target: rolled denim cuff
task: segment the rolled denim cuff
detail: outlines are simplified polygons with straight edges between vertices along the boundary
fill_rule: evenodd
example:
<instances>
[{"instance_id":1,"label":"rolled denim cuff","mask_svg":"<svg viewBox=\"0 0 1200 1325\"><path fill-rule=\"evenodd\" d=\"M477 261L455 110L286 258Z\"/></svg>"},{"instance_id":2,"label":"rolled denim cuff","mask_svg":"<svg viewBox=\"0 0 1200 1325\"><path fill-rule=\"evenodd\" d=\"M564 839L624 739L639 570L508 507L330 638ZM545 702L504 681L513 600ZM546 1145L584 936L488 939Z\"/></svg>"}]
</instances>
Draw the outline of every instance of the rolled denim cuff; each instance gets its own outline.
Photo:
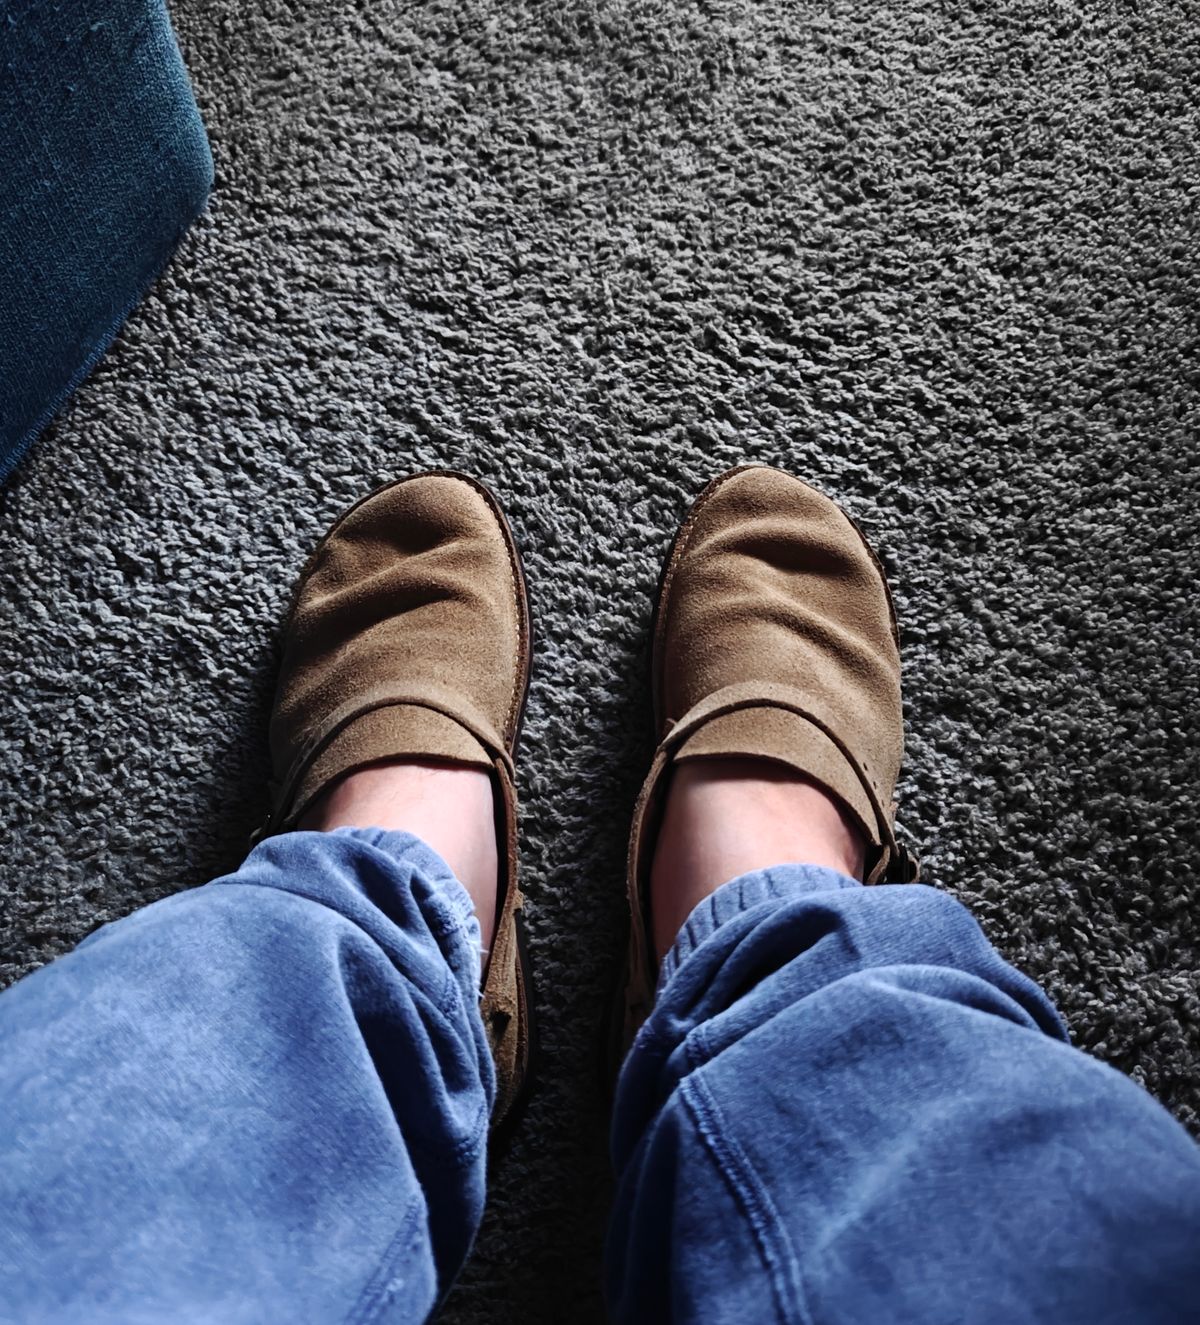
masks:
<instances>
[{"instance_id":1,"label":"rolled denim cuff","mask_svg":"<svg viewBox=\"0 0 1200 1325\"><path fill-rule=\"evenodd\" d=\"M481 929L473 901L466 889L440 855L414 834L405 831L344 827L333 830L335 834L347 836L366 843L405 863L425 876L436 890L437 910L432 926L439 940L464 939L476 955L479 986L482 990L484 968L487 954L482 945Z\"/></svg>"},{"instance_id":2,"label":"rolled denim cuff","mask_svg":"<svg viewBox=\"0 0 1200 1325\"><path fill-rule=\"evenodd\" d=\"M659 968L658 990L662 989L684 960L724 924L746 910L770 902L784 901L820 893L862 887L861 882L828 867L799 864L782 864L742 874L725 883L706 897L693 909Z\"/></svg>"}]
</instances>

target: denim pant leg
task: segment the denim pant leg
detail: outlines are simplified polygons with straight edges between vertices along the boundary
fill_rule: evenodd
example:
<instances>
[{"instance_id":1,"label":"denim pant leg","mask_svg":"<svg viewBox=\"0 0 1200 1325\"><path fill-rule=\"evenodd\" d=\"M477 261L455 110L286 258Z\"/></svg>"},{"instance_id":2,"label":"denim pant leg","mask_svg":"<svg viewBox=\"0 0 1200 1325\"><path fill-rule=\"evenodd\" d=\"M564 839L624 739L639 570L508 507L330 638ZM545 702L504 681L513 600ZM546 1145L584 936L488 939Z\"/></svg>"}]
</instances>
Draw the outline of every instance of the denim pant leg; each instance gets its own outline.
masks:
<instances>
[{"instance_id":1,"label":"denim pant leg","mask_svg":"<svg viewBox=\"0 0 1200 1325\"><path fill-rule=\"evenodd\" d=\"M204 887L178 894L99 930L73 951L0 995L0 1322L123 1322L424 1321L466 1257L483 1209L486 1141L495 1077L478 1008L479 936L469 897L438 856L411 835L371 829L275 836L255 848L239 871Z\"/></svg>"},{"instance_id":2,"label":"denim pant leg","mask_svg":"<svg viewBox=\"0 0 1200 1325\"><path fill-rule=\"evenodd\" d=\"M939 1325L1096 1325L1200 1320L1200 1150L1156 1101L1119 1073L1070 1047L1058 1016L1039 989L998 957L966 910L949 896L921 886L864 887L829 870L783 865L731 881L696 908L663 966L656 1007L635 1042L620 1079L612 1139L619 1188L608 1248L607 1294L619 1322L798 1322Z\"/></svg>"}]
</instances>

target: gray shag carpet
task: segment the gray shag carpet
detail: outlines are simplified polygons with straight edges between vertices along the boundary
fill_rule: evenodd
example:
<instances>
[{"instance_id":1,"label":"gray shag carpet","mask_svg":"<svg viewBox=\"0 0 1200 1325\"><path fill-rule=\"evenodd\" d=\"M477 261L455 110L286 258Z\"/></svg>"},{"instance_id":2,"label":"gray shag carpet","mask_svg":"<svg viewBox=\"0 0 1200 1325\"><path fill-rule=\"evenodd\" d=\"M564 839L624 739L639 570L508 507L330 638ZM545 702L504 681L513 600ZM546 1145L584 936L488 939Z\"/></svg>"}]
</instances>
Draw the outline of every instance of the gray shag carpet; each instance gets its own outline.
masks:
<instances>
[{"instance_id":1,"label":"gray shag carpet","mask_svg":"<svg viewBox=\"0 0 1200 1325\"><path fill-rule=\"evenodd\" d=\"M525 549L541 640L522 761L524 863L545 1050L528 1119L495 1174L487 1223L444 1320L554 1322L599 1319L598 1266L608 1181L593 1039L621 946L624 833L649 750L645 630L659 562L686 502L715 471L745 460L782 464L844 501L876 540L895 581L905 643L909 739L900 818L934 881L968 902L1003 953L1049 988L1081 1046L1130 1073L1194 1130L1200 1129L1198 540L1200 520L1200 159L1197 155L1200 12L1194 4L970 3L750 0L258 0L178 0L173 12L218 159L213 206L102 365L0 498L2 974L11 980L65 950L100 923L235 866L264 808L265 730L280 616L300 561L338 510L376 483L426 466L459 466L495 486Z\"/></svg>"}]
</instances>

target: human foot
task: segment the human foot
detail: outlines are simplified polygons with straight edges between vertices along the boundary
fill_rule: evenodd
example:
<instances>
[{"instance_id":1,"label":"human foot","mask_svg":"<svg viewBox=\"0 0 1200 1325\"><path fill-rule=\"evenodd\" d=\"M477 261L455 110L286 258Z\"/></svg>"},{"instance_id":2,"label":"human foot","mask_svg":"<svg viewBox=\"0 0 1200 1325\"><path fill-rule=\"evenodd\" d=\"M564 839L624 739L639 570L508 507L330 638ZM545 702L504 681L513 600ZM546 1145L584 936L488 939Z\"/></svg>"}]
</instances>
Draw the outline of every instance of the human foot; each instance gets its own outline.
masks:
<instances>
[{"instance_id":1,"label":"human foot","mask_svg":"<svg viewBox=\"0 0 1200 1325\"><path fill-rule=\"evenodd\" d=\"M871 882L913 880L916 864L894 837L892 800L903 748L897 626L882 568L853 522L820 492L781 471L755 466L728 471L704 489L677 535L662 579L653 632L652 681L658 748L635 810L627 868L631 923L624 1035L627 1044L653 1004L658 959L694 902L746 868L785 863L828 863Z\"/></svg>"},{"instance_id":2,"label":"human foot","mask_svg":"<svg viewBox=\"0 0 1200 1325\"><path fill-rule=\"evenodd\" d=\"M325 832L340 827L370 827L411 832L439 854L470 895L478 918L485 952L490 950L495 924L498 859L492 779L486 771L468 766L414 761L389 761L350 772L323 791L302 816L298 828Z\"/></svg>"},{"instance_id":3,"label":"human foot","mask_svg":"<svg viewBox=\"0 0 1200 1325\"><path fill-rule=\"evenodd\" d=\"M262 834L342 824L408 828L444 856L472 894L490 953L479 1006L498 1073L493 1130L514 1118L528 1079L533 1040L528 970L519 936L516 798L513 761L530 674L531 644L528 609L519 554L497 501L468 476L439 472L414 476L382 487L346 512L323 539L303 571L284 635L279 683L271 726L274 806Z\"/></svg>"},{"instance_id":4,"label":"human foot","mask_svg":"<svg viewBox=\"0 0 1200 1325\"><path fill-rule=\"evenodd\" d=\"M821 865L861 880L867 851L862 831L836 799L808 779L786 767L756 759L721 758L683 762L672 771L650 872L650 913L655 954L661 960L694 907L723 883L749 871L786 863Z\"/></svg>"}]
</instances>

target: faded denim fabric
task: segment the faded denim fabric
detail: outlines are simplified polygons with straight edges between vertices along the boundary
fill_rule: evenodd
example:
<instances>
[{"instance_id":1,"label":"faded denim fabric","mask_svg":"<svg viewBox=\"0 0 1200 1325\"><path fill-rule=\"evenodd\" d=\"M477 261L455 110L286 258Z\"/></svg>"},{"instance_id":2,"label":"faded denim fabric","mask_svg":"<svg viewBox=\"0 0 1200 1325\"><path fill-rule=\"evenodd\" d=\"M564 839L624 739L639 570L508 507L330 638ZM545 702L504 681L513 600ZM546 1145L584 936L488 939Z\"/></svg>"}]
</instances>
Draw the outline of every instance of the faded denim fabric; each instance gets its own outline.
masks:
<instances>
[{"instance_id":1,"label":"faded denim fabric","mask_svg":"<svg viewBox=\"0 0 1200 1325\"><path fill-rule=\"evenodd\" d=\"M274 836L257 846L236 874L164 900L98 931L74 951L0 994L0 1320L7 1322L308 1322L424 1319L467 1255L484 1204L487 1127L495 1074L478 1011L478 926L469 897L437 855L409 834L347 830Z\"/></svg>"},{"instance_id":2,"label":"faded denim fabric","mask_svg":"<svg viewBox=\"0 0 1200 1325\"><path fill-rule=\"evenodd\" d=\"M925 887L863 887L827 870L789 865L731 881L697 908L664 966L658 1003L621 1075L613 1148L620 1178L606 1273L611 1311L620 1322L1150 1322L1195 1320L1200 1294L1200 1152L1167 1113L1123 1076L1071 1049L1046 997L998 957L960 904ZM0 1321L77 1322L424 1321L468 1254L482 1211L493 1070L477 1008L478 930L468 896L434 853L408 834L348 830L284 835L260 843L235 875L156 904L112 925L0 996Z\"/></svg>"},{"instance_id":3,"label":"faded denim fabric","mask_svg":"<svg viewBox=\"0 0 1200 1325\"><path fill-rule=\"evenodd\" d=\"M1200 1320L1200 1150L1164 1109L1124 1076L1068 1046L1064 1027L1042 991L999 958L967 911L949 895L915 885L869 887L822 868L787 865L734 879L696 907L662 969L658 1000L624 1067L614 1121L612 1154L621 1181L610 1236L607 1288L613 1316L619 1322L768 1322L931 1325L1143 1325Z\"/></svg>"}]
</instances>

